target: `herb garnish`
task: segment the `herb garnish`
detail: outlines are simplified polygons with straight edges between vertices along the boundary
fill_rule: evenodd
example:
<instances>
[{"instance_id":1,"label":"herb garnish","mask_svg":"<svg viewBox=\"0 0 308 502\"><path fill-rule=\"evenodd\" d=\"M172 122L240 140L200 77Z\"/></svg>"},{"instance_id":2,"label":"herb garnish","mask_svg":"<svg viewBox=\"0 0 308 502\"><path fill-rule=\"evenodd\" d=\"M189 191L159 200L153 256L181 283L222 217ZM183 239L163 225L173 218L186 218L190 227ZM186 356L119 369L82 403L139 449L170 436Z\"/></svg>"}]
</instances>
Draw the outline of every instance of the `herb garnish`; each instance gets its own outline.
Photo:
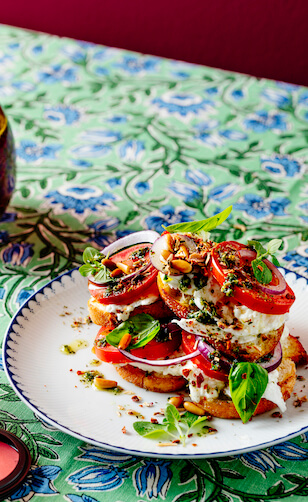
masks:
<instances>
[{"instance_id":1,"label":"herb garnish","mask_svg":"<svg viewBox=\"0 0 308 502\"><path fill-rule=\"evenodd\" d=\"M83 253L83 258L84 264L79 269L79 271L82 276L91 278L94 282L101 283L105 283L115 281L110 275L110 271L102 262L103 259L106 258L104 254L100 252L96 249L92 247L87 247Z\"/></svg>"},{"instance_id":2,"label":"herb garnish","mask_svg":"<svg viewBox=\"0 0 308 502\"><path fill-rule=\"evenodd\" d=\"M209 418L206 416L198 416L186 411L181 415L176 407L170 403L168 403L165 409L165 417L162 423L160 424L150 422L138 421L133 423L134 430L140 435L146 438L158 440L164 440L179 441L184 446L189 435L194 434L203 435L213 430L212 428L204 425L204 422Z\"/></svg>"},{"instance_id":3,"label":"herb garnish","mask_svg":"<svg viewBox=\"0 0 308 502\"><path fill-rule=\"evenodd\" d=\"M132 337L132 340L130 344L127 348L127 350L139 348L144 346L153 339L160 330L160 324L158 320L156 320L149 314L142 313L131 317L127 320L123 322L112 331L106 335L106 341L111 345L117 347L125 333L129 333Z\"/></svg>"},{"instance_id":4,"label":"herb garnish","mask_svg":"<svg viewBox=\"0 0 308 502\"><path fill-rule=\"evenodd\" d=\"M244 424L252 417L266 388L268 383L268 373L263 367L255 363L247 362L239 362L232 365L229 375L229 383L232 401Z\"/></svg>"},{"instance_id":5,"label":"herb garnish","mask_svg":"<svg viewBox=\"0 0 308 502\"><path fill-rule=\"evenodd\" d=\"M171 233L184 232L190 232L196 234L201 231L209 232L214 229L226 220L230 214L232 210L232 206L229 207L217 214L204 220L201 220L193 222L185 222L177 224L170 225L166 227L163 225L164 229Z\"/></svg>"},{"instance_id":6,"label":"herb garnish","mask_svg":"<svg viewBox=\"0 0 308 502\"><path fill-rule=\"evenodd\" d=\"M257 253L256 259L251 262L251 263L255 278L262 284L269 284L272 280L272 272L263 260L266 258L271 257L272 261L275 266L280 266L280 265L277 259L274 255L278 250L282 242L282 239L273 239L267 243L267 249L265 249L259 241L253 240L248 241L248 245L253 248L254 248Z\"/></svg>"}]
</instances>

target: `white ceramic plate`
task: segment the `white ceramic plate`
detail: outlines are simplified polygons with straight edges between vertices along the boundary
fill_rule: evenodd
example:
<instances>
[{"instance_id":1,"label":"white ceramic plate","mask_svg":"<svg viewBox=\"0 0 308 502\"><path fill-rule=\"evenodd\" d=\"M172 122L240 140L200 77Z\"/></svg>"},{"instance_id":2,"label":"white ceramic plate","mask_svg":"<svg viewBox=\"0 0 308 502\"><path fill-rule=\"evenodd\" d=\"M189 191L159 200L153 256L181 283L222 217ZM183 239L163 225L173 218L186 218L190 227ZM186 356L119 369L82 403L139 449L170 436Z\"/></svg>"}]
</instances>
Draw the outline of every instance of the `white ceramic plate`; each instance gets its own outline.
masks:
<instances>
[{"instance_id":1,"label":"white ceramic plate","mask_svg":"<svg viewBox=\"0 0 308 502\"><path fill-rule=\"evenodd\" d=\"M92 324L73 329L72 324L78 318L87 316L87 302L88 298L87 281L77 270L73 270L52 281L31 297L15 316L6 334L3 351L6 374L19 398L41 418L61 430L77 438L101 447L137 455L179 458L191 457L200 458L231 455L263 448L284 441L308 430L307 410L308 403L303 403L302 407L293 407L294 395L288 402L288 408L281 419L271 417L272 412L256 417L250 422L244 425L238 420L213 419L210 425L218 430L216 434L190 439L185 447L181 445L160 447L156 441L143 438L135 433L133 426L136 416L128 414L128 409L140 413L148 420L165 407L169 395L154 393L140 389L122 380L110 364L103 363L97 368L106 378L116 380L125 390L131 393L115 395L111 392L98 391L85 387L77 374L78 370L94 369L89 364L94 357L90 349L99 327ZM308 348L308 310L307 306L308 290L307 279L286 270L286 278L298 297L292 308L288 325L292 334L300 337L304 345ZM88 348L80 350L74 355L66 356L60 350L61 344L69 344L75 339L87 340ZM298 381L296 391L300 397L304 394L303 381ZM141 397L139 403L132 400L133 393ZM154 403L149 408L145 403ZM121 432L124 426L126 433Z\"/></svg>"}]
</instances>

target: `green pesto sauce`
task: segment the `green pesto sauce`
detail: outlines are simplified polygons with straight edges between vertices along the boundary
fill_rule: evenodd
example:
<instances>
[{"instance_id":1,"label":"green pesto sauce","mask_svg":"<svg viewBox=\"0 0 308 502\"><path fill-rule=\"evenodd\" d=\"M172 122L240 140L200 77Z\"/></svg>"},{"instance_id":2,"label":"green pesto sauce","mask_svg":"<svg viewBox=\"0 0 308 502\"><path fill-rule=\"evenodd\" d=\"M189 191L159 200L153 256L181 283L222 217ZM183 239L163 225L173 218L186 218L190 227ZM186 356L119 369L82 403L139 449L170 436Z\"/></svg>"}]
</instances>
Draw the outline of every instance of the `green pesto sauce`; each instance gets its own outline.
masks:
<instances>
[{"instance_id":1,"label":"green pesto sauce","mask_svg":"<svg viewBox=\"0 0 308 502\"><path fill-rule=\"evenodd\" d=\"M88 343L86 340L76 339L77 340L73 340L68 346L68 344L64 344L60 347L60 351L64 354L67 355L71 355L75 354L78 350L83 349L88 347Z\"/></svg>"}]
</instances>

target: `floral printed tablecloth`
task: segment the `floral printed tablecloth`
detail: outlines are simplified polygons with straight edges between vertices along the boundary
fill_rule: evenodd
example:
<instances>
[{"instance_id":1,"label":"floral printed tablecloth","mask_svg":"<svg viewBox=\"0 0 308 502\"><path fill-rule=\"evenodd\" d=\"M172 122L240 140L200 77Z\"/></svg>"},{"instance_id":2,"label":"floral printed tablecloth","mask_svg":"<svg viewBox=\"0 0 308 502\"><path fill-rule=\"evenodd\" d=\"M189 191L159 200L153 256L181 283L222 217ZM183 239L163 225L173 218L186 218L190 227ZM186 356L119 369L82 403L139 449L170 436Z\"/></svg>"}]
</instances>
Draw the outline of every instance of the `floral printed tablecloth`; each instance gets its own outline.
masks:
<instances>
[{"instance_id":1,"label":"floral printed tablecloth","mask_svg":"<svg viewBox=\"0 0 308 502\"><path fill-rule=\"evenodd\" d=\"M308 278L308 174L307 169L308 125L308 90L302 87L124 51L9 27L0 26L0 102L8 117L15 137L17 160L17 179L15 193L1 221L0 232L0 337L1 342L13 315L28 297L53 278L81 263L82 252L88 244L100 248L116 238L140 229L162 230L161 225L207 217L233 203L233 214L213 235L215 239L235 239L245 241L252 236L262 241L275 237L284 239L280 255L284 266ZM11 500L68 500L73 502L162 500L182 502L198 501L239 502L290 500L299 500L308 495L307 460L307 434L260 451L220 459L175 461L136 457L99 449L67 435L41 421L17 397L8 383L0 360L0 427L13 431L27 443L32 455L32 469L24 484L11 496Z\"/></svg>"}]
</instances>

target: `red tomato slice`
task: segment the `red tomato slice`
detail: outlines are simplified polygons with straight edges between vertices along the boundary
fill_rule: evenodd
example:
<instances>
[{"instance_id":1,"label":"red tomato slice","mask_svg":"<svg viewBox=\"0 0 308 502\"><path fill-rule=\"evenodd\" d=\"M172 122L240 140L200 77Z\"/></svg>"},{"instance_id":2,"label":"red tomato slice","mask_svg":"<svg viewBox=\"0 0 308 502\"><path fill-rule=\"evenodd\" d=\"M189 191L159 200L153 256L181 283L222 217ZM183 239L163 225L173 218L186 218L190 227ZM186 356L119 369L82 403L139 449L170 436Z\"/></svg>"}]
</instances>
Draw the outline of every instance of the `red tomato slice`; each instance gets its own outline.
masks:
<instances>
[{"instance_id":1,"label":"red tomato slice","mask_svg":"<svg viewBox=\"0 0 308 502\"><path fill-rule=\"evenodd\" d=\"M146 345L138 349L131 350L131 354L146 359L153 360L161 358L163 359L173 354L180 345L181 341L181 337L180 333L173 333L172 338L162 342L155 338ZM97 346L97 341L102 339L107 335L109 331L102 327L97 334L94 346L94 352L99 359L105 362L118 364L123 363L131 363L132 361L120 353L117 348L107 344L104 346Z\"/></svg>"},{"instance_id":2,"label":"red tomato slice","mask_svg":"<svg viewBox=\"0 0 308 502\"><path fill-rule=\"evenodd\" d=\"M89 281L88 284L89 291L92 296L104 304L127 304L152 294L159 296L156 284L157 271L150 263L149 251L145 256L145 260L150 265L143 271L140 274L126 280L119 278L116 282L116 286L111 289L109 285L103 286L99 286ZM141 243L130 247L108 258L116 263L119 262L127 264L129 266L133 266L137 261L131 254L146 247L151 247L151 244L145 243Z\"/></svg>"},{"instance_id":3,"label":"red tomato slice","mask_svg":"<svg viewBox=\"0 0 308 502\"><path fill-rule=\"evenodd\" d=\"M228 381L228 373L221 370L213 370L211 366L211 362L207 359L201 355L192 359L192 362L198 366L203 372L206 376L222 381ZM182 347L185 354L190 354L196 350L196 336L187 332L183 331L182 334Z\"/></svg>"},{"instance_id":4,"label":"red tomato slice","mask_svg":"<svg viewBox=\"0 0 308 502\"><path fill-rule=\"evenodd\" d=\"M236 257L237 250L245 248L248 249L246 245L233 241L227 241L216 245L212 251L210 269L217 281L222 286L230 272L235 272L240 281L245 281L248 276L249 288L242 282L238 285L233 285L233 298L240 303L251 309L261 313L278 315L287 313L295 300L295 296L293 291L288 285L284 293L280 294L270 294L261 290L258 282L254 277L249 261L245 261L245 274L241 266L241 259ZM230 265L227 260L223 259L223 255L227 256L235 256L234 260L230 259ZM275 284L275 276L272 283Z\"/></svg>"}]
</instances>

